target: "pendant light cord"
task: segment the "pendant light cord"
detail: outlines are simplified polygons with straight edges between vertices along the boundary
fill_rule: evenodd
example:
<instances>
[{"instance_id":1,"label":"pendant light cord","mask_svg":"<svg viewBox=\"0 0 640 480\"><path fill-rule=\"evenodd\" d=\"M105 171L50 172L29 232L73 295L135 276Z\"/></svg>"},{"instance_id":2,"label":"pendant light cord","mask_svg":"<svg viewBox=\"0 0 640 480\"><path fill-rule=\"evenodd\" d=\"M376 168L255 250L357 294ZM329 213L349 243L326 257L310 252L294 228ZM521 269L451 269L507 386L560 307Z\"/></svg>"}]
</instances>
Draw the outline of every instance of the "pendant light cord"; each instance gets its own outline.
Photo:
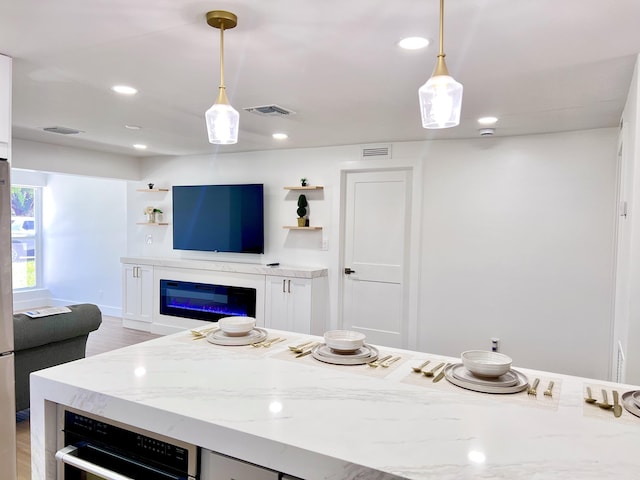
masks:
<instances>
[{"instance_id":1,"label":"pendant light cord","mask_svg":"<svg viewBox=\"0 0 640 480\"><path fill-rule=\"evenodd\" d=\"M444 14L444 0L440 0L440 18L439 31L440 29L439 36L439 52L438 56L442 56L443 57L445 56L443 46L443 36Z\"/></svg>"},{"instance_id":2,"label":"pendant light cord","mask_svg":"<svg viewBox=\"0 0 640 480\"><path fill-rule=\"evenodd\" d=\"M224 81L224 22L220 22L220 88L225 88Z\"/></svg>"}]
</instances>

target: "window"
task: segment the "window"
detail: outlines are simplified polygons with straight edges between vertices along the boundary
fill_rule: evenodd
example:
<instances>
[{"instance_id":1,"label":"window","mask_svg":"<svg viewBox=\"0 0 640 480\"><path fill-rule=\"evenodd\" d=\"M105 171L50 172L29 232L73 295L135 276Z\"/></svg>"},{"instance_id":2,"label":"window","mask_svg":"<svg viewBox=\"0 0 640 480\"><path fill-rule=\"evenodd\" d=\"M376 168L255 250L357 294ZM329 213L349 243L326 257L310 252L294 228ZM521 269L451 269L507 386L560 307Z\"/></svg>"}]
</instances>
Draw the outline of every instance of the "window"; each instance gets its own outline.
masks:
<instances>
[{"instance_id":1,"label":"window","mask_svg":"<svg viewBox=\"0 0 640 480\"><path fill-rule=\"evenodd\" d=\"M13 290L36 288L39 286L41 258L40 251L40 221L41 187L11 185L11 192L11 242Z\"/></svg>"}]
</instances>

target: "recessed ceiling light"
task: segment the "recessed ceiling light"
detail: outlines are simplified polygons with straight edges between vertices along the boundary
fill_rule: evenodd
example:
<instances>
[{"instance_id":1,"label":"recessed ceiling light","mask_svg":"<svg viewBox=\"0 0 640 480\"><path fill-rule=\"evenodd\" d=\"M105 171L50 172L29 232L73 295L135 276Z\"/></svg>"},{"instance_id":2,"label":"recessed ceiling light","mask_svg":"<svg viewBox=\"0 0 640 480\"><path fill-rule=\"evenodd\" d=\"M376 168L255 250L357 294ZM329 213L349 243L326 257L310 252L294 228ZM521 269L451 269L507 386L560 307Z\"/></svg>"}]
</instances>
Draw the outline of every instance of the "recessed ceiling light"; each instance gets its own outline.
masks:
<instances>
[{"instance_id":1,"label":"recessed ceiling light","mask_svg":"<svg viewBox=\"0 0 640 480\"><path fill-rule=\"evenodd\" d=\"M498 117L488 116L486 117L482 117L477 120L479 124L484 125L491 125L495 124L498 120Z\"/></svg>"},{"instance_id":2,"label":"recessed ceiling light","mask_svg":"<svg viewBox=\"0 0 640 480\"><path fill-rule=\"evenodd\" d=\"M429 45L429 40L425 38L421 37L408 37L401 40L398 44L398 46L404 49L411 50L415 50L424 48Z\"/></svg>"},{"instance_id":3,"label":"recessed ceiling light","mask_svg":"<svg viewBox=\"0 0 640 480\"><path fill-rule=\"evenodd\" d=\"M129 124L125 125L126 130L127 129L134 130L141 130L142 128L141 126L135 125L130 125Z\"/></svg>"},{"instance_id":4,"label":"recessed ceiling light","mask_svg":"<svg viewBox=\"0 0 640 480\"><path fill-rule=\"evenodd\" d=\"M116 92L117 93L128 95L133 95L137 93L137 89L134 88L130 86L122 85L117 85L112 87L112 90Z\"/></svg>"},{"instance_id":5,"label":"recessed ceiling light","mask_svg":"<svg viewBox=\"0 0 640 480\"><path fill-rule=\"evenodd\" d=\"M275 139L279 140L283 140L288 138L288 135L284 133L275 133L271 136Z\"/></svg>"},{"instance_id":6,"label":"recessed ceiling light","mask_svg":"<svg viewBox=\"0 0 640 480\"><path fill-rule=\"evenodd\" d=\"M134 144L133 146L134 148L139 150L143 150L147 149L147 145L141 144Z\"/></svg>"}]
</instances>

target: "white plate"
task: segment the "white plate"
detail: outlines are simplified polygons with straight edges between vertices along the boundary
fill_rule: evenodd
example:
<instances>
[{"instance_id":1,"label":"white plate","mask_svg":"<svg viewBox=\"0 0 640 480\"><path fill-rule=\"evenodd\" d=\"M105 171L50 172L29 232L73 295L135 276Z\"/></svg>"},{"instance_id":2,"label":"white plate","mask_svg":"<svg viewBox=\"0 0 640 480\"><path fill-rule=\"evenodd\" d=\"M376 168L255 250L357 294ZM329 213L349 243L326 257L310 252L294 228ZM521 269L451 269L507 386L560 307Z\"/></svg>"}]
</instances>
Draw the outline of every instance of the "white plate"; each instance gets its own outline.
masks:
<instances>
[{"instance_id":1,"label":"white plate","mask_svg":"<svg viewBox=\"0 0 640 480\"><path fill-rule=\"evenodd\" d=\"M633 393L632 397L634 402L635 402L636 407L640 408L640 390L638 390L631 392Z\"/></svg>"},{"instance_id":2,"label":"white plate","mask_svg":"<svg viewBox=\"0 0 640 480\"><path fill-rule=\"evenodd\" d=\"M220 330L216 330L208 333L206 337L207 341L213 344L227 346L238 346L251 345L249 344L260 342L266 339L268 335L267 331L259 328L255 328L248 333L248 334L240 336L231 336Z\"/></svg>"},{"instance_id":3,"label":"white plate","mask_svg":"<svg viewBox=\"0 0 640 480\"><path fill-rule=\"evenodd\" d=\"M518 381L515 385L507 386L499 385L499 386L479 384L457 378L452 374L453 370L464 366L460 363L449 366L445 370L445 378L451 383L459 387L483 393L507 394L520 392L528 387L528 380L526 376L515 370L509 370L517 376Z\"/></svg>"},{"instance_id":4,"label":"white plate","mask_svg":"<svg viewBox=\"0 0 640 480\"><path fill-rule=\"evenodd\" d=\"M328 345L324 344L320 344L318 347L318 354L327 357L331 358L335 357L355 359L358 358L371 358L371 347L365 344L360 348L353 351L344 351L332 349Z\"/></svg>"},{"instance_id":5,"label":"white plate","mask_svg":"<svg viewBox=\"0 0 640 480\"><path fill-rule=\"evenodd\" d=\"M510 387L518 384L519 380L518 375L514 373L511 370L504 374L498 377L480 377L476 376L471 372L462 364L456 364L452 367L451 375L459 380L476 384L481 385L499 387Z\"/></svg>"},{"instance_id":6,"label":"white plate","mask_svg":"<svg viewBox=\"0 0 640 480\"><path fill-rule=\"evenodd\" d=\"M341 365L360 365L368 363L377 359L378 357L378 351L374 346L364 344L359 350L368 351L368 355L364 357L362 356L356 356L348 354L339 354L334 352L324 343L313 348L311 355L318 360L327 363Z\"/></svg>"},{"instance_id":7,"label":"white plate","mask_svg":"<svg viewBox=\"0 0 640 480\"><path fill-rule=\"evenodd\" d=\"M630 413L640 418L640 406L637 405L635 399L640 396L640 389L635 391L629 391L622 394L621 398L621 402L625 409Z\"/></svg>"}]
</instances>

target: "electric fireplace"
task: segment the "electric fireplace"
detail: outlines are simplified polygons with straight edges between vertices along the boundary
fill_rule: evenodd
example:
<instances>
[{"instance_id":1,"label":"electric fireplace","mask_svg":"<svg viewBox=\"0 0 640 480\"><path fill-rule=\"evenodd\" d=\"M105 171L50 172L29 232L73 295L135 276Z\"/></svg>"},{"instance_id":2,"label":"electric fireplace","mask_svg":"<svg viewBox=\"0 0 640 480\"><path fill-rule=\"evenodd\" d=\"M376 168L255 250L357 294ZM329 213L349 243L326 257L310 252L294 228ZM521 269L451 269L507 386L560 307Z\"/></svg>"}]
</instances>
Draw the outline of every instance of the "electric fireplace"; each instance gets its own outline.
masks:
<instances>
[{"instance_id":1,"label":"electric fireplace","mask_svg":"<svg viewBox=\"0 0 640 480\"><path fill-rule=\"evenodd\" d=\"M255 317L256 311L256 289L251 288L160 279L160 313L165 315L216 322L220 318L230 316L246 316Z\"/></svg>"}]
</instances>

